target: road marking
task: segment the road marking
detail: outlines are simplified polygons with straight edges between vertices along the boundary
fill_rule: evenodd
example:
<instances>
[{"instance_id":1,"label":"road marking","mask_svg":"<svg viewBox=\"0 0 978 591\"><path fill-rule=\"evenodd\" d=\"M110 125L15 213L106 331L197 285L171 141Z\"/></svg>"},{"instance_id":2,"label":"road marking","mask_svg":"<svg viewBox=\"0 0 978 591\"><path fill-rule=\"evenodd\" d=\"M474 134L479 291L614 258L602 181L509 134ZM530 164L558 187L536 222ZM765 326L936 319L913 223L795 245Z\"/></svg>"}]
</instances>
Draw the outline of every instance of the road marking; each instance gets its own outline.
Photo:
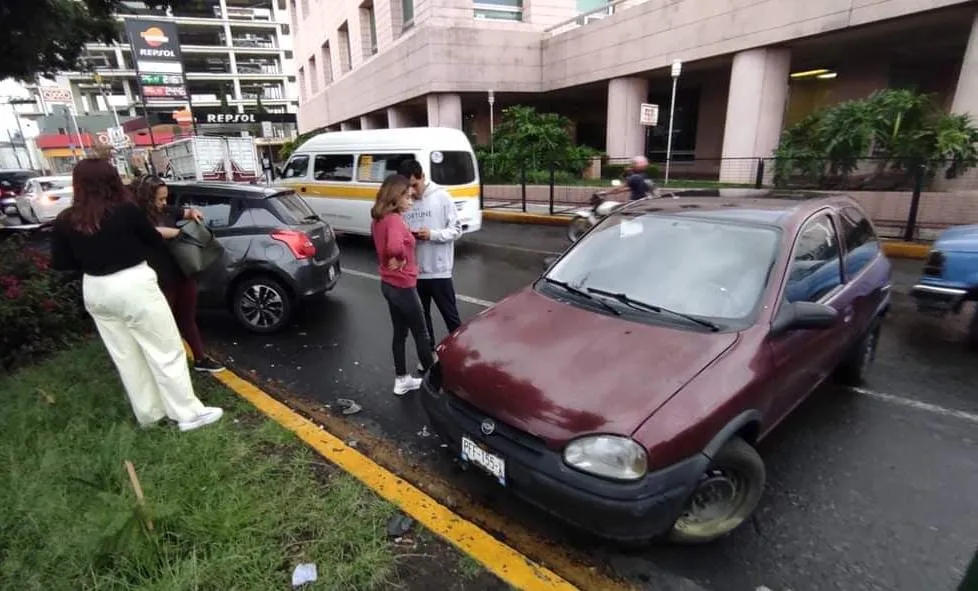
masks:
<instances>
[{"instance_id":1,"label":"road marking","mask_svg":"<svg viewBox=\"0 0 978 591\"><path fill-rule=\"evenodd\" d=\"M915 400L858 387L851 387L850 389L860 394L896 405L902 406L942 416L950 417L973 423L978 424L978 414L948 408Z\"/></svg>"},{"instance_id":2,"label":"road marking","mask_svg":"<svg viewBox=\"0 0 978 591\"><path fill-rule=\"evenodd\" d=\"M950 417L978 424L978 415L964 411L944 407L859 387L849 387L850 390L869 397L892 404L901 406L942 416ZM463 301L484 307L489 307L497 303L491 301L464 295L456 295L457 299ZM375 280L381 280L378 275L347 269L342 272Z\"/></svg>"},{"instance_id":3,"label":"road marking","mask_svg":"<svg viewBox=\"0 0 978 591\"><path fill-rule=\"evenodd\" d=\"M424 526L479 562L498 577L513 587L527 591L577 591L576 587L558 575L495 538L475 524L464 519L417 488L379 465L341 440L295 412L254 385L228 370L213 374L216 379L248 401L264 414L296 435L325 458L356 478L376 493L401 509Z\"/></svg>"},{"instance_id":4,"label":"road marking","mask_svg":"<svg viewBox=\"0 0 978 591\"><path fill-rule=\"evenodd\" d=\"M456 298L461 301L484 307L494 306L495 302L466 295L456 294ZM347 268L343 268L342 273L366 278L378 281L382 278L378 275Z\"/></svg>"}]
</instances>

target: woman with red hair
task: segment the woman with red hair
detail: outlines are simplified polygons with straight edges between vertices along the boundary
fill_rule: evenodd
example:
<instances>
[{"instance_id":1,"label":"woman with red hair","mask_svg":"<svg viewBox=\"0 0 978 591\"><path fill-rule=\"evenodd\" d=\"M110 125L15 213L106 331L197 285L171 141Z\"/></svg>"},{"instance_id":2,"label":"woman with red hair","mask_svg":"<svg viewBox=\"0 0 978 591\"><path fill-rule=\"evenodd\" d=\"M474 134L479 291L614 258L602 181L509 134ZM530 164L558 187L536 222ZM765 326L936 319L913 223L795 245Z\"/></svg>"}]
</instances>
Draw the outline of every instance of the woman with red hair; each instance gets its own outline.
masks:
<instances>
[{"instance_id":1,"label":"woman with red hair","mask_svg":"<svg viewBox=\"0 0 978 591\"><path fill-rule=\"evenodd\" d=\"M73 205L60 214L55 222L52 243L52 266L57 270L81 272L84 303L119 373L137 420L141 426L150 426L167 417L177 422L180 431L188 431L216 422L224 414L221 408L204 406L194 393L182 340L166 299L158 286L156 274L147 264L148 254L161 246L163 238L128 194L116 170L105 159L89 158L78 163L73 170Z\"/></svg>"}]
</instances>

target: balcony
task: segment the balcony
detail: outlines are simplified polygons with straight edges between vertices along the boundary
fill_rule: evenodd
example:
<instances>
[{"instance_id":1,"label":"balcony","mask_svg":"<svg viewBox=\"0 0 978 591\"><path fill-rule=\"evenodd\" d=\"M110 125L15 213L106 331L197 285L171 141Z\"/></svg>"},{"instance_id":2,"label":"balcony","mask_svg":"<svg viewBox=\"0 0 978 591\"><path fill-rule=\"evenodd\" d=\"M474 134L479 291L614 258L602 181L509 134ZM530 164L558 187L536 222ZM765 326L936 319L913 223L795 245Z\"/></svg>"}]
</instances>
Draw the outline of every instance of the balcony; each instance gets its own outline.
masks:
<instances>
[{"instance_id":1,"label":"balcony","mask_svg":"<svg viewBox=\"0 0 978 591\"><path fill-rule=\"evenodd\" d=\"M257 8L228 6L226 11L222 12L220 6L215 6L213 12L215 17L220 18L226 18L230 20L240 20L256 22L273 22L273 14L271 9L265 8Z\"/></svg>"},{"instance_id":2,"label":"balcony","mask_svg":"<svg viewBox=\"0 0 978 591\"><path fill-rule=\"evenodd\" d=\"M272 36L249 34L243 35L233 35L231 41L233 47L244 49L277 49L276 39Z\"/></svg>"},{"instance_id":3,"label":"balcony","mask_svg":"<svg viewBox=\"0 0 978 591\"><path fill-rule=\"evenodd\" d=\"M246 76L281 75L282 71L277 61L271 60L265 60L243 59L239 57L237 61L237 70L239 75Z\"/></svg>"}]
</instances>

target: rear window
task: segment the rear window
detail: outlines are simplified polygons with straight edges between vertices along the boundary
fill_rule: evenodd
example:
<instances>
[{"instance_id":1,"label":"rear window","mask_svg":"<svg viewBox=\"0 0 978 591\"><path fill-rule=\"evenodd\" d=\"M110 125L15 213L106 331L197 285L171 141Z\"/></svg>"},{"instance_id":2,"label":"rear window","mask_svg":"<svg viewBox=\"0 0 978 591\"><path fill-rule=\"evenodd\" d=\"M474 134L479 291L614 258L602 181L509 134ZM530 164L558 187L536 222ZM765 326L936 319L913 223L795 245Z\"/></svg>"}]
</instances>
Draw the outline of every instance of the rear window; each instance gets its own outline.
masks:
<instances>
[{"instance_id":1,"label":"rear window","mask_svg":"<svg viewBox=\"0 0 978 591\"><path fill-rule=\"evenodd\" d=\"M473 155L469 152L459 151L433 151L430 158L431 181L439 185L460 185L472 183L476 178L476 169Z\"/></svg>"},{"instance_id":2,"label":"rear window","mask_svg":"<svg viewBox=\"0 0 978 591\"><path fill-rule=\"evenodd\" d=\"M294 192L275 194L266 200L267 205L283 223L294 225L299 224L311 217L316 215L306 202Z\"/></svg>"}]
</instances>

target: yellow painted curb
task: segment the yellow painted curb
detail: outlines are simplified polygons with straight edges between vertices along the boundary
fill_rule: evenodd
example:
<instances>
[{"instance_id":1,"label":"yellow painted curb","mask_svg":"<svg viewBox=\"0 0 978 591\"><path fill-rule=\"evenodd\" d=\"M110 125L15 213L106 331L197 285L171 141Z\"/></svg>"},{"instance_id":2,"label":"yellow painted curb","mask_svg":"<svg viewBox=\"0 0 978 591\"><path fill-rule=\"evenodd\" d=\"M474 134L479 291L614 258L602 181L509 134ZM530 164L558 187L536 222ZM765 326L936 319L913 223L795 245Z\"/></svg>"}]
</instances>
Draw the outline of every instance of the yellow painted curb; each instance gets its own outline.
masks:
<instances>
[{"instance_id":1,"label":"yellow painted curb","mask_svg":"<svg viewBox=\"0 0 978 591\"><path fill-rule=\"evenodd\" d=\"M892 241L884 240L882 243L884 253L888 256L893 258L916 259L926 259L931 251L932 245L899 241Z\"/></svg>"},{"instance_id":2,"label":"yellow painted curb","mask_svg":"<svg viewBox=\"0 0 978 591\"><path fill-rule=\"evenodd\" d=\"M295 434L325 458L358 479L377 494L397 506L421 524L479 562L509 585L527 591L576 591L576 587L558 575L496 539L476 525L462 518L417 488L377 464L367 457L273 398L254 385L229 371L214 373L215 378L252 404L261 412Z\"/></svg>"},{"instance_id":3,"label":"yellow painted curb","mask_svg":"<svg viewBox=\"0 0 978 591\"><path fill-rule=\"evenodd\" d=\"M570 223L571 218L567 216L504 211L488 209L482 212L483 219L511 223L517 223L543 225L566 225Z\"/></svg>"}]
</instances>

